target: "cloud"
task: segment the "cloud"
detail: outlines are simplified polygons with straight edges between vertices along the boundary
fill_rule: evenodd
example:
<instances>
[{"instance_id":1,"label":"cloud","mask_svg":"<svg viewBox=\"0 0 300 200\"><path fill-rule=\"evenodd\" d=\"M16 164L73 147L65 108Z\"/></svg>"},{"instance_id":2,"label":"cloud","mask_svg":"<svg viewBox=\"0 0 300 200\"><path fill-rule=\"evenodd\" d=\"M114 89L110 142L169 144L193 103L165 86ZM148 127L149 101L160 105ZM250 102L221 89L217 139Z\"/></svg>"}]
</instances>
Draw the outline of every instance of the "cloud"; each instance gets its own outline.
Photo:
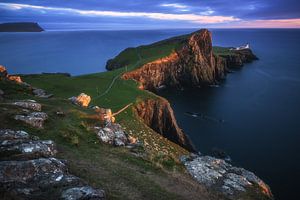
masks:
<instances>
[{"instance_id":1,"label":"cloud","mask_svg":"<svg viewBox=\"0 0 300 200\"><path fill-rule=\"evenodd\" d=\"M189 7L187 6L182 4L174 3L170 3L168 4L160 4L160 6L164 7L168 7L180 9L185 9Z\"/></svg>"},{"instance_id":2,"label":"cloud","mask_svg":"<svg viewBox=\"0 0 300 200\"><path fill-rule=\"evenodd\" d=\"M72 14L75 15L79 15L89 17L107 17L126 18L130 18L139 17L158 20L173 21L184 21L193 23L204 24L226 23L229 22L237 21L241 20L232 16L212 16L192 14L175 14L155 12L126 12L118 11L96 10L84 10L71 8L59 7L39 6L27 4L4 3L0 3L0 8L19 11L20 10L31 10L39 12L46 12L48 11L53 13L62 15L63 14L68 15ZM177 6L181 6L178 4L172 4Z\"/></svg>"},{"instance_id":3,"label":"cloud","mask_svg":"<svg viewBox=\"0 0 300 200\"><path fill-rule=\"evenodd\" d=\"M229 25L232 28L300 28L300 18L296 18L292 19L284 19L266 20L256 20L244 21L240 21L237 23L236 23Z\"/></svg>"}]
</instances>

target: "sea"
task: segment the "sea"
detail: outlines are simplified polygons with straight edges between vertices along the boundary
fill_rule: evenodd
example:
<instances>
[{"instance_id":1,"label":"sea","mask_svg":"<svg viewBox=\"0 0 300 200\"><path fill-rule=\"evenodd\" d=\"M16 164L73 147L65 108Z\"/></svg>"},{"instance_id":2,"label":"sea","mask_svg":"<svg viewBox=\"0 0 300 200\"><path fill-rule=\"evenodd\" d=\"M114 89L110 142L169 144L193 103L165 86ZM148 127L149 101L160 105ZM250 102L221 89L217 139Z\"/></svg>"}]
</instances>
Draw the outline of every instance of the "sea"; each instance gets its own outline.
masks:
<instances>
[{"instance_id":1,"label":"sea","mask_svg":"<svg viewBox=\"0 0 300 200\"><path fill-rule=\"evenodd\" d=\"M158 93L169 100L174 110L179 125L190 138L199 152L212 156L217 150L227 155L233 164L247 169L253 172L269 184L276 199L283 200L296 200L299 195L300 165L300 29L211 29L213 36L213 45L233 47L248 43L259 60L246 64L242 68L233 70L221 84L205 88L177 90L163 90ZM0 33L0 64L6 67L11 74L27 74L47 72L66 72L75 76L79 75L106 71L105 66L107 60L114 57L125 48L147 44L174 36L192 32L197 29L174 29L170 30L149 30L111 31L83 30L47 31L39 33ZM190 113L196 113L193 117Z\"/></svg>"}]
</instances>

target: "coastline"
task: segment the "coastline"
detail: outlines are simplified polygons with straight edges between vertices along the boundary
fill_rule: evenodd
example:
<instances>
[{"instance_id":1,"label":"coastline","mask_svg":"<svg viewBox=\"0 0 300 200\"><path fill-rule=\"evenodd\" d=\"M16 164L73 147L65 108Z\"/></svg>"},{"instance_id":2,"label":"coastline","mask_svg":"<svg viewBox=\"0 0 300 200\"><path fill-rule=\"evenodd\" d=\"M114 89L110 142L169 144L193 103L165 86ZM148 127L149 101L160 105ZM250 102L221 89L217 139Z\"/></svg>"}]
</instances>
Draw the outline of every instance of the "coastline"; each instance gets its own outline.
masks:
<instances>
[{"instance_id":1,"label":"coastline","mask_svg":"<svg viewBox=\"0 0 300 200\"><path fill-rule=\"evenodd\" d=\"M57 76L61 76L63 74L57 73L59 74L53 73L55 74L49 73L51 74L43 74L47 77L48 76L50 77L55 76L53 77ZM27 78L26 77L25 75L25 79L28 79L29 80L31 78L35 79L34 78L33 76L37 76L39 75L28 75ZM96 74L90 74L88 75L83 75L83 77L92 77ZM69 77L67 78L73 79L77 79L81 77L82 76L76 76L74 77ZM169 108L168 107L167 112L173 112L172 109L173 108ZM175 125L176 123L176 119L174 119L170 121L172 121L173 124L174 122L174 120L175 120ZM138 85L135 83L132 85L135 87ZM150 96L148 97L152 98L154 97L150 94ZM51 92L55 90L51 89L50 89ZM106 73L112 73L110 72L103 72ZM36 81L33 81L33 85L34 83ZM164 132L163 130L161 134ZM166 124L167 126L169 125L167 124ZM115 76L110 76L113 77ZM158 129L160 129L159 127Z\"/></svg>"}]
</instances>

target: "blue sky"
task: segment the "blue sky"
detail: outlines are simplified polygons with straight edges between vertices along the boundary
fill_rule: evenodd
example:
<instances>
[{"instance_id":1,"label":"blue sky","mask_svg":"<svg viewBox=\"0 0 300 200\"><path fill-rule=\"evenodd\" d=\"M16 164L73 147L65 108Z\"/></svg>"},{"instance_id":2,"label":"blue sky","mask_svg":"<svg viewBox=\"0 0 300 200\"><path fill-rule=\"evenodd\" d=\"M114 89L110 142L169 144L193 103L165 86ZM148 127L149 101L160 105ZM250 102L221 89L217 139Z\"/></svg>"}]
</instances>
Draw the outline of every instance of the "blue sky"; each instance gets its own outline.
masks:
<instances>
[{"instance_id":1,"label":"blue sky","mask_svg":"<svg viewBox=\"0 0 300 200\"><path fill-rule=\"evenodd\" d=\"M0 0L0 22L33 21L37 22L47 28L59 28L68 27L72 28L103 29L145 29L168 28L197 28L201 27L214 28L291 28L300 28L300 1L298 0L228 0L155 0Z\"/></svg>"}]
</instances>

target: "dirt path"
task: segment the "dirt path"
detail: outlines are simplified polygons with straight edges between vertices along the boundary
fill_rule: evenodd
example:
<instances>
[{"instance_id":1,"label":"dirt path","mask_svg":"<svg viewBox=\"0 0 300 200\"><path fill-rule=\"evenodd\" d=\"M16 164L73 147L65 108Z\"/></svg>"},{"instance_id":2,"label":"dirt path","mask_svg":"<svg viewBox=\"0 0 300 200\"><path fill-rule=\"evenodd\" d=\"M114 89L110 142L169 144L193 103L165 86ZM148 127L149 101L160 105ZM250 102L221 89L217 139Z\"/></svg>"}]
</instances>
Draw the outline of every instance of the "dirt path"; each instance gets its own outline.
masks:
<instances>
[{"instance_id":1,"label":"dirt path","mask_svg":"<svg viewBox=\"0 0 300 200\"><path fill-rule=\"evenodd\" d=\"M109 92L118 78L123 74L126 72L127 72L127 67L126 65L125 70L126 71L122 72L114 77L112 81L108 87L103 93L98 95L98 96L95 97L95 99L97 99L104 96L109 93ZM140 53L137 50L137 54L139 59L133 66L133 68L134 68L139 65L142 60Z\"/></svg>"}]
</instances>

